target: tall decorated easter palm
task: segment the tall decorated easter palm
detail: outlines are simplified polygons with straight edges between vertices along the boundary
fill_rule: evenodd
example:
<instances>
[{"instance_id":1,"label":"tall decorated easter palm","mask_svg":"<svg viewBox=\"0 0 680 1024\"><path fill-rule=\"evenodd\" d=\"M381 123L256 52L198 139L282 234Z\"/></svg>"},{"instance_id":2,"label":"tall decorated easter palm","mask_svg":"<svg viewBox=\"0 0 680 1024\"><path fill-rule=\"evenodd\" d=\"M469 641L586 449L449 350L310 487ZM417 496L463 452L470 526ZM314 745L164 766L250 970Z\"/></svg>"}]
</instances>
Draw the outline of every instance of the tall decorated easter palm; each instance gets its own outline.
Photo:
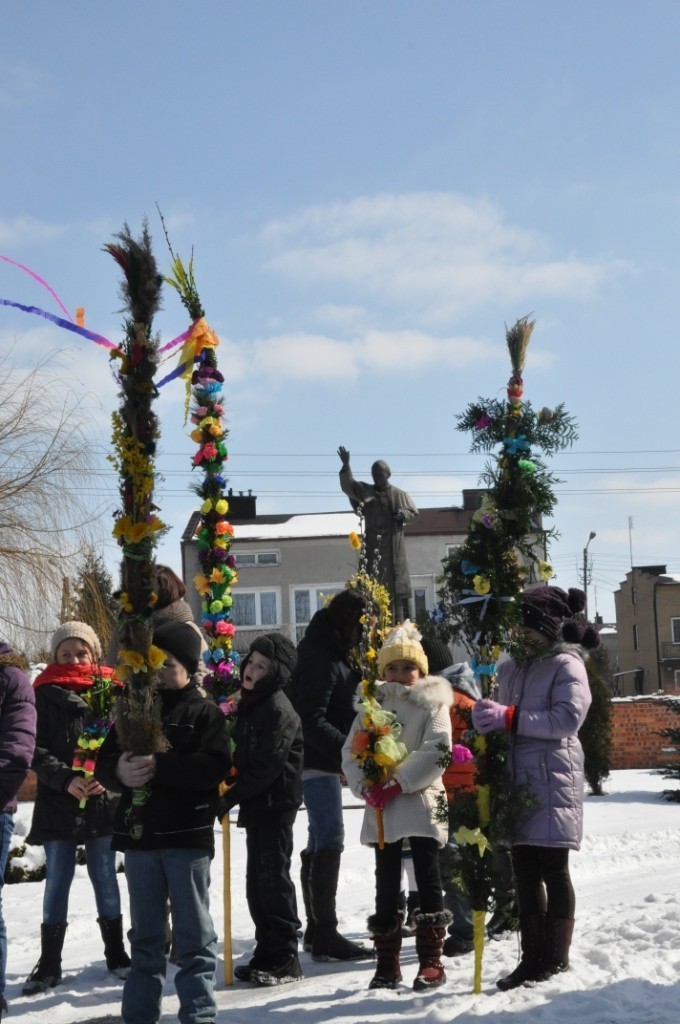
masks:
<instances>
[{"instance_id":1,"label":"tall decorated easter palm","mask_svg":"<svg viewBox=\"0 0 680 1024\"><path fill-rule=\"evenodd\" d=\"M197 548L200 570L193 580L201 599L201 626L207 638L206 674L202 684L229 720L235 719L240 684L239 655L233 648L235 629L232 619L231 586L237 582L236 561L230 550L234 530L228 519L229 504L227 499L224 465L228 457L226 444L228 432L225 422L224 376L217 366L217 349L220 341L207 323L195 280L192 257L186 266L173 250L166 230L166 238L172 259L171 272L165 279L177 292L191 319L175 375L184 379L186 386L185 421L189 413L194 427L190 437L198 445L192 460L192 469L201 472L201 480L194 487L201 502L199 523L196 530ZM229 814L222 818L224 929L224 980L227 985L233 984L233 969L231 935L231 872Z\"/></svg>"},{"instance_id":2,"label":"tall decorated easter palm","mask_svg":"<svg viewBox=\"0 0 680 1024\"><path fill-rule=\"evenodd\" d=\"M468 650L472 669L479 680L484 696L489 696L495 681L496 663L502 651L518 652L513 627L518 623L521 591L529 583L547 582L554 574L547 558L547 545L555 530L542 530L542 517L552 515L556 502L554 491L555 480L543 458L571 445L577 436L575 424L562 405L537 411L523 397L523 369L534 322L526 316L505 332L512 370L505 399L477 399L458 418L458 429L472 434L471 451L492 453L481 478L487 492L478 511L474 514L465 543L445 560L441 582L438 632L443 639L461 644ZM475 947L474 992L480 992L485 916L494 896L493 851L509 835L510 821L529 797L520 795L509 799L505 783L506 737L499 732L483 736L470 732L469 745L477 759L477 790L466 796L457 795L450 812L450 826L461 852L460 874L455 881L465 889L473 908Z\"/></svg>"},{"instance_id":3,"label":"tall decorated easter palm","mask_svg":"<svg viewBox=\"0 0 680 1024\"><path fill-rule=\"evenodd\" d=\"M159 426L152 406L157 393L154 378L158 363L158 338L153 334L152 321L159 307L162 280L153 255L148 227L145 222L140 239L133 238L127 225L105 249L116 261L125 275L121 289L125 312L124 341L113 351L120 387L120 407L113 415L113 453L110 458L119 475L120 507L116 514L113 532L122 550L118 673L125 681L126 687L116 706L116 718L122 748L137 754L159 753L168 746L162 730L158 705L154 698L156 674L164 659L163 653L153 646L150 619L156 598L153 587L155 566L154 551L158 539L165 527L154 502L155 460ZM134 791L129 826L131 835L140 838L144 828L144 804L149 795L146 786Z\"/></svg>"}]
</instances>

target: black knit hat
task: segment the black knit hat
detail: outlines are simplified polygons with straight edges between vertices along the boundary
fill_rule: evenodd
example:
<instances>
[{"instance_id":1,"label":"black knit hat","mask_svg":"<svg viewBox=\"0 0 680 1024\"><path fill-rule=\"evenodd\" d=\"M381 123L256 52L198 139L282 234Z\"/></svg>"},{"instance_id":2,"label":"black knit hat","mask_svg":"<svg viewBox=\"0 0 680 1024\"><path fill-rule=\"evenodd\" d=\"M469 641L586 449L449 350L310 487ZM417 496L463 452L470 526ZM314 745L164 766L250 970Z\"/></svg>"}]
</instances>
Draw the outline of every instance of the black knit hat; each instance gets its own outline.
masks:
<instances>
[{"instance_id":1,"label":"black knit hat","mask_svg":"<svg viewBox=\"0 0 680 1024\"><path fill-rule=\"evenodd\" d=\"M448 646L442 641L435 637L431 638L423 637L421 644L428 660L429 669L429 673L433 675L437 675L444 669L452 665L453 659Z\"/></svg>"},{"instance_id":2,"label":"black knit hat","mask_svg":"<svg viewBox=\"0 0 680 1024\"><path fill-rule=\"evenodd\" d=\"M202 646L200 633L197 627L189 622L171 621L158 626L153 632L153 644L171 655L184 666L191 676L197 671L201 655Z\"/></svg>"},{"instance_id":3,"label":"black knit hat","mask_svg":"<svg viewBox=\"0 0 680 1024\"><path fill-rule=\"evenodd\" d=\"M250 656L253 652L257 652L272 661L271 674L277 677L284 686L288 682L297 662L297 650L290 640L281 633L274 632L256 637L251 644L248 656L241 664L241 675Z\"/></svg>"}]
</instances>

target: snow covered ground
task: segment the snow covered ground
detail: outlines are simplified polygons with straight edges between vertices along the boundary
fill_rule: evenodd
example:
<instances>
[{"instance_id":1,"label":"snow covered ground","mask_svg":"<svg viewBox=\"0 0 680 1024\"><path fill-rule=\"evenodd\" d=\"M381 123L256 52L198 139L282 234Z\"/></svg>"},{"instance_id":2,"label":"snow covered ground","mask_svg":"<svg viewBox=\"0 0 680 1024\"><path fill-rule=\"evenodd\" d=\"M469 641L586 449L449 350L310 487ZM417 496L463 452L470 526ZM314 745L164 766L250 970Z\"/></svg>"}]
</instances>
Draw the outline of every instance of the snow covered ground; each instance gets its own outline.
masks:
<instances>
[{"instance_id":1,"label":"snow covered ground","mask_svg":"<svg viewBox=\"0 0 680 1024\"><path fill-rule=\"evenodd\" d=\"M249 1024L288 1019L298 1024L378 1024L396 1019L464 1024L489 1017L501 1024L676 1024L680 1011L680 804L668 803L658 795L669 783L648 771L615 771L607 785L608 796L586 800L586 836L582 850L572 858L577 898L577 919L570 971L540 985L501 994L495 987L496 978L514 967L518 953L517 936L504 937L486 946L482 995L472 996L472 956L447 960L447 983L434 993L417 994L409 987L416 972L413 939L405 940L403 962L404 984L398 991L366 991L374 967L370 961L357 965L316 964L301 952L304 982L265 991L239 982L227 989L219 978L217 997L220 1024ZM43 883L12 885L4 888L5 915L9 931L8 997L11 1019L26 1024L65 1024L119 1019L121 984L106 973L92 894L85 868L78 868L71 896L70 919L64 954L65 982L44 996L21 997L21 985L38 958ZM372 908L373 854L359 845L360 810L346 810L347 845L343 860L339 906L342 931L354 938L365 937L365 918ZM243 893L245 846L243 832L231 827L233 940L234 960L248 956L251 945L251 925ZM221 835L213 875L213 911L219 936L223 933ZM177 1019L171 967L164 1002L164 1022ZM303 847L307 816L301 812L296 827L296 852ZM19 809L18 831L26 831L26 808Z\"/></svg>"}]
</instances>

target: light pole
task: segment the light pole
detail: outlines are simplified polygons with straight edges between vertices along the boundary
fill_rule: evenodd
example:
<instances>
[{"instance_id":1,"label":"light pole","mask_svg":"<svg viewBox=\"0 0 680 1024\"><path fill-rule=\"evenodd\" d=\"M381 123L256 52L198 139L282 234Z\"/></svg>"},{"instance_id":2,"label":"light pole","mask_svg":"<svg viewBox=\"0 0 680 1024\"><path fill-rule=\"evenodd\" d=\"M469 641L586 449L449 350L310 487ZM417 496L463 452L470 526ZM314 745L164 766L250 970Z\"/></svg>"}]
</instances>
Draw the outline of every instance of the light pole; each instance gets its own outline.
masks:
<instances>
[{"instance_id":1,"label":"light pole","mask_svg":"<svg viewBox=\"0 0 680 1024\"><path fill-rule=\"evenodd\" d=\"M584 614L586 622L588 622L588 562L587 555L589 544L596 536L595 532L591 531L587 542L583 550L583 581L585 597Z\"/></svg>"}]
</instances>

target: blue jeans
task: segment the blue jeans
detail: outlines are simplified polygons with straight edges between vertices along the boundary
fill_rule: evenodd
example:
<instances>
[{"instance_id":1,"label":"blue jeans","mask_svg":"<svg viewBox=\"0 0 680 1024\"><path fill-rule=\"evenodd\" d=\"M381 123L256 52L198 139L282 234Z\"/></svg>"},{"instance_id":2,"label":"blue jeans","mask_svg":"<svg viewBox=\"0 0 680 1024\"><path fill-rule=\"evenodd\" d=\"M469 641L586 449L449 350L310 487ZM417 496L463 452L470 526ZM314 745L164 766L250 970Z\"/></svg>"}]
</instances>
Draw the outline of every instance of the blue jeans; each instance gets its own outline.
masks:
<instances>
[{"instance_id":1,"label":"blue jeans","mask_svg":"<svg viewBox=\"0 0 680 1024\"><path fill-rule=\"evenodd\" d=\"M44 842L46 858L46 882L43 904L43 924L63 924L67 922L69 894L76 868L76 849L79 844L74 840L67 839ZM121 914L120 895L116 873L116 854L111 848L111 836L104 836L84 841L87 863L87 871L93 887L99 917L105 919L117 918Z\"/></svg>"},{"instance_id":2,"label":"blue jeans","mask_svg":"<svg viewBox=\"0 0 680 1024\"><path fill-rule=\"evenodd\" d=\"M336 850L342 852L344 848L344 828L342 808L342 787L339 777L335 775L323 775L303 780L303 798L308 816L308 833L307 852L313 853L328 849Z\"/></svg>"},{"instance_id":3,"label":"blue jeans","mask_svg":"<svg viewBox=\"0 0 680 1024\"><path fill-rule=\"evenodd\" d=\"M4 883L4 875L9 853L10 843L13 832L13 816L3 812L0 816L0 997L4 996L6 977L7 945L7 933L2 908L2 890Z\"/></svg>"},{"instance_id":4,"label":"blue jeans","mask_svg":"<svg viewBox=\"0 0 680 1024\"><path fill-rule=\"evenodd\" d=\"M132 966L123 990L122 1017L124 1024L158 1024L161 1018L161 1000L166 971L165 941L168 897L172 901L174 937L177 957L181 965L175 977L175 984L180 1003L179 1020L182 1024L213 1024L217 1010L213 994L217 954L217 938L209 910L210 856L206 849L161 849L157 850L127 850L125 856L125 871L128 883L132 927L129 932Z\"/></svg>"}]
</instances>

